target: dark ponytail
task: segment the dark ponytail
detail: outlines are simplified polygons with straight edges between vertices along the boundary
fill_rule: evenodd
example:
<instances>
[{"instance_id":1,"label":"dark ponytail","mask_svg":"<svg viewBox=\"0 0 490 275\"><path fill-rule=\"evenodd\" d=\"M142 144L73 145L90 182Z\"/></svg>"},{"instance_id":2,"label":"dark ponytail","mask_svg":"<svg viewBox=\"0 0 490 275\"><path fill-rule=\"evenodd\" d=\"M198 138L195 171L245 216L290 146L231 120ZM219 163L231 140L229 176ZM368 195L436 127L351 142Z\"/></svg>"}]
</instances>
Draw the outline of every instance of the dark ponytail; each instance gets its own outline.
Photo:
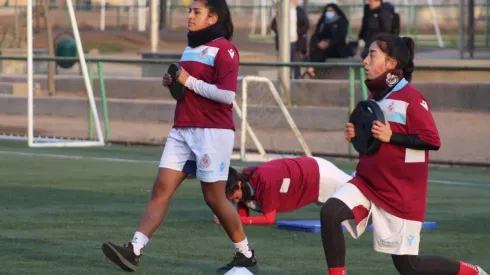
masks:
<instances>
[{"instance_id":1,"label":"dark ponytail","mask_svg":"<svg viewBox=\"0 0 490 275\"><path fill-rule=\"evenodd\" d=\"M378 47L389 57L397 60L397 69L402 70L405 79L410 82L412 79L412 74L415 68L414 62L414 58L415 44L413 39L409 37L400 37L396 35L390 34L380 34L374 40Z\"/></svg>"},{"instance_id":2,"label":"dark ponytail","mask_svg":"<svg viewBox=\"0 0 490 275\"><path fill-rule=\"evenodd\" d=\"M406 45L409 51L409 59L408 63L403 70L403 74L406 80L410 82L412 78L412 74L415 68L414 61L414 55L415 45L414 40L410 37L403 37L402 39Z\"/></svg>"},{"instance_id":3,"label":"dark ponytail","mask_svg":"<svg viewBox=\"0 0 490 275\"><path fill-rule=\"evenodd\" d=\"M221 24L225 29L225 33L224 38L230 41L231 41L234 32L234 28L229 7L226 1L227 0L203 0L210 11L210 13L214 13L218 15L218 20L217 24Z\"/></svg>"}]
</instances>

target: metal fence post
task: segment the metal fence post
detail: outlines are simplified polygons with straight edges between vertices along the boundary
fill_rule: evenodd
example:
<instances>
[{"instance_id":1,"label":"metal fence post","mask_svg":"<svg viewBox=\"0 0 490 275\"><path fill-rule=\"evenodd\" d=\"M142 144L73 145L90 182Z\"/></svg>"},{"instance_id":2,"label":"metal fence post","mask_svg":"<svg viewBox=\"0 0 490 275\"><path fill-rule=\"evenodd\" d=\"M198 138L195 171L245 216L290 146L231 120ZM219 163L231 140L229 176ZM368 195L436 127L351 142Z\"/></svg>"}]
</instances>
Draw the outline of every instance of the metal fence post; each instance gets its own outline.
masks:
<instances>
[{"instance_id":1,"label":"metal fence post","mask_svg":"<svg viewBox=\"0 0 490 275\"><path fill-rule=\"evenodd\" d=\"M110 125L108 113L107 100L105 87L105 83L103 69L102 62L98 60L97 64L98 76L99 80L100 90L101 103L103 115L105 134L105 141L108 141L110 137Z\"/></svg>"}]
</instances>

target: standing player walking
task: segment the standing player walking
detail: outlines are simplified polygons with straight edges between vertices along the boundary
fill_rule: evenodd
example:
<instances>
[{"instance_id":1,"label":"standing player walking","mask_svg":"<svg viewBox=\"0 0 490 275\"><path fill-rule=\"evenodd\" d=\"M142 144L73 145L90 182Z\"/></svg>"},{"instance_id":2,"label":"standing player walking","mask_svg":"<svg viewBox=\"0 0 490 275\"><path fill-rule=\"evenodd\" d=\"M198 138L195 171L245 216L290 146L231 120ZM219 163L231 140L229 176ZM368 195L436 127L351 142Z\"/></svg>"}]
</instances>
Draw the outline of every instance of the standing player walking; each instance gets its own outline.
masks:
<instances>
[{"instance_id":1,"label":"standing player walking","mask_svg":"<svg viewBox=\"0 0 490 275\"><path fill-rule=\"evenodd\" d=\"M177 74L177 81L187 88L183 99L178 101L175 112L174 125L168 136L162 156L157 177L154 184L151 198L142 216L140 224L135 233L132 241L120 247L110 242L103 244L102 248L105 255L122 269L128 271L135 271L141 255L141 251L146 245L153 232L159 227L167 212L170 199L187 175L183 166L197 164L197 177L201 182L205 202L220 219L226 232L235 245L235 257L230 263L218 270L227 271L236 266L245 267L253 271L258 268L254 254L249 245L237 212L225 196L225 188L234 141L234 127L232 104L237 87L239 56L235 47L230 41L233 34L233 26L228 6L225 0L194 0L189 10L188 21L188 46L183 53L180 63L181 69ZM169 87L173 81L168 73L163 76L163 85Z\"/></svg>"},{"instance_id":2,"label":"standing player walking","mask_svg":"<svg viewBox=\"0 0 490 275\"><path fill-rule=\"evenodd\" d=\"M364 60L367 79L366 83L371 93L371 99L377 102L385 114L386 122L377 121L373 124L372 131L374 137L383 143L378 152L372 155L364 155L360 157L355 176L350 182L343 185L324 205L321 212L322 238L329 274L334 275L346 274L345 262L346 248L341 226L343 221L353 238L357 238L365 231L369 217L372 217L374 250L391 255L394 264L399 273L405 275L488 275L479 267L437 256L419 256L420 231L425 218L428 175L428 150L438 150L440 146L440 138L428 104L419 91L409 83L414 69L414 41L410 38L391 35L381 35L371 44L368 55ZM349 122L346 127L346 139L350 141L355 135L354 126Z\"/></svg>"}]
</instances>

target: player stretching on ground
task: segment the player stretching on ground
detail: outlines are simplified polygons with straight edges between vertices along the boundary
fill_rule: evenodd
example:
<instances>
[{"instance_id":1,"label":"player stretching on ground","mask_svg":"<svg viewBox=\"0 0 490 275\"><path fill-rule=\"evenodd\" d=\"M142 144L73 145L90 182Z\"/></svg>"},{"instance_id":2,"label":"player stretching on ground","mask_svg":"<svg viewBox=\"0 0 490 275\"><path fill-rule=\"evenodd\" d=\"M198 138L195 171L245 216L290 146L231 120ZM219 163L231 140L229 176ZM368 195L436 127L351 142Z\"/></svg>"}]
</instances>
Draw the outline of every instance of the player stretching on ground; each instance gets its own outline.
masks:
<instances>
[{"instance_id":1,"label":"player stretching on ground","mask_svg":"<svg viewBox=\"0 0 490 275\"><path fill-rule=\"evenodd\" d=\"M246 267L252 270L258 268L253 252L250 248L237 212L225 195L226 181L228 177L228 170L234 142L234 124L232 110L232 104L237 87L239 56L235 47L230 41L234 31L228 6L225 0L194 0L189 10L188 21L188 46L183 53L180 63L182 69L178 74L178 81L187 87L184 99L177 102L174 127L170 132L165 145L151 197L137 229L131 242L121 247L108 242L103 245L103 252L112 261L126 271L134 271L141 255L141 251L146 245L153 232L159 227L167 212L170 199L187 175L183 168L193 162L197 167L197 177L201 182L205 202L220 219L226 232L235 245L236 250L234 260L219 270L227 271L236 266ZM172 82L170 75L166 73L163 78L163 84L168 87Z\"/></svg>"},{"instance_id":2,"label":"player stretching on ground","mask_svg":"<svg viewBox=\"0 0 490 275\"><path fill-rule=\"evenodd\" d=\"M352 178L327 160L314 157L301 157L297 158L287 158L274 160L255 166L247 168L241 173L230 167L226 189L228 199L235 201L241 220L244 224L264 225L275 223L276 212L291 212L312 203L322 204L344 183ZM249 217L249 210L260 212L263 216ZM219 219L215 215L214 219L215 223L219 223Z\"/></svg>"},{"instance_id":3,"label":"player stretching on ground","mask_svg":"<svg viewBox=\"0 0 490 275\"><path fill-rule=\"evenodd\" d=\"M378 121L373 124L372 131L374 137L383 143L378 152L372 155L365 155L360 157L355 176L350 182L343 185L322 207L321 216L323 246L330 275L346 274L345 262L346 248L341 226L343 221L353 238L357 238L365 231L369 217L372 217L374 250L382 253L391 254L393 262L398 272L404 275L428 274L433 275L480 275L487 274L479 267L437 256L418 256L421 228L425 218L428 175L428 150L438 150L440 146L440 138L428 104L419 91L409 83L414 69L414 43L411 38L388 35L381 35L371 44L369 54L364 60L364 65L368 79L366 83L373 99L378 103L385 114L387 121L383 123ZM346 139L350 141L355 135L354 125L348 123L346 127Z\"/></svg>"}]
</instances>

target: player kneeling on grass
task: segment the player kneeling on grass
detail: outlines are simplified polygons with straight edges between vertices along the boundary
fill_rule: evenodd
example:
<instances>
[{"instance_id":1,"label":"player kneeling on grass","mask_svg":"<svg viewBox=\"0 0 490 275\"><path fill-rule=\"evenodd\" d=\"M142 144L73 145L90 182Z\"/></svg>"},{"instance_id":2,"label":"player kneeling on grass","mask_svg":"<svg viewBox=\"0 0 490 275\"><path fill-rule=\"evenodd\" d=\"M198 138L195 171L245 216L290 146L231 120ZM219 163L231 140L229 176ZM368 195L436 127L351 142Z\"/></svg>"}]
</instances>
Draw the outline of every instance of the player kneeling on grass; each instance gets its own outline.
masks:
<instances>
[{"instance_id":1,"label":"player kneeling on grass","mask_svg":"<svg viewBox=\"0 0 490 275\"><path fill-rule=\"evenodd\" d=\"M379 151L371 155L361 155L354 178L340 188L323 206L321 212L322 238L329 274L334 275L346 274L345 261L346 249L341 223L345 225L352 236L356 239L365 231L369 217L372 218L374 250L383 253L391 254L396 269L403 275L428 274L435 275L480 275L487 274L479 267L437 256L418 256L421 228L425 218L428 175L428 150L438 150L440 146L440 138L428 104L419 91L409 83L414 69L414 41L410 38L391 35L381 35L371 45L368 55L363 61L367 77L366 83L371 95L371 99L377 102L385 114L387 121L374 123L372 129L373 136L382 142ZM356 136L353 124L348 123L346 127L346 139L350 141Z\"/></svg>"},{"instance_id":2,"label":"player kneeling on grass","mask_svg":"<svg viewBox=\"0 0 490 275\"><path fill-rule=\"evenodd\" d=\"M233 26L228 6L225 0L194 0L189 10L188 21L188 45L182 55L180 63L182 69L177 74L177 81L186 87L184 97L177 101L174 126L169 133L162 156L159 169L148 204L132 241L122 247L109 242L102 245L105 256L126 271L135 271L141 255L141 251L146 245L150 237L162 222L167 212L170 200L187 175L186 169L193 164L197 169L196 177L200 180L205 202L220 219L226 232L235 245L235 258L229 263L218 270L227 271L235 267L245 267L253 271L258 267L254 254L249 245L238 215L232 204L227 199L225 193L228 170L234 142L234 126L232 105L237 87L239 60L238 52L230 41L233 34ZM166 73L163 78L164 86L169 87L173 81L171 75Z\"/></svg>"},{"instance_id":3,"label":"player kneeling on grass","mask_svg":"<svg viewBox=\"0 0 490 275\"><path fill-rule=\"evenodd\" d=\"M281 212L290 212L313 203L323 204L342 184L353 178L342 171L330 162L322 158L310 157L298 157L273 160L256 166L245 168L241 174L230 166L226 188L227 198L234 201L237 205L237 209L242 223L260 225L274 224L276 213ZM250 217L249 209L264 214L261 216ZM219 224L219 219L214 215L214 222Z\"/></svg>"}]
</instances>

